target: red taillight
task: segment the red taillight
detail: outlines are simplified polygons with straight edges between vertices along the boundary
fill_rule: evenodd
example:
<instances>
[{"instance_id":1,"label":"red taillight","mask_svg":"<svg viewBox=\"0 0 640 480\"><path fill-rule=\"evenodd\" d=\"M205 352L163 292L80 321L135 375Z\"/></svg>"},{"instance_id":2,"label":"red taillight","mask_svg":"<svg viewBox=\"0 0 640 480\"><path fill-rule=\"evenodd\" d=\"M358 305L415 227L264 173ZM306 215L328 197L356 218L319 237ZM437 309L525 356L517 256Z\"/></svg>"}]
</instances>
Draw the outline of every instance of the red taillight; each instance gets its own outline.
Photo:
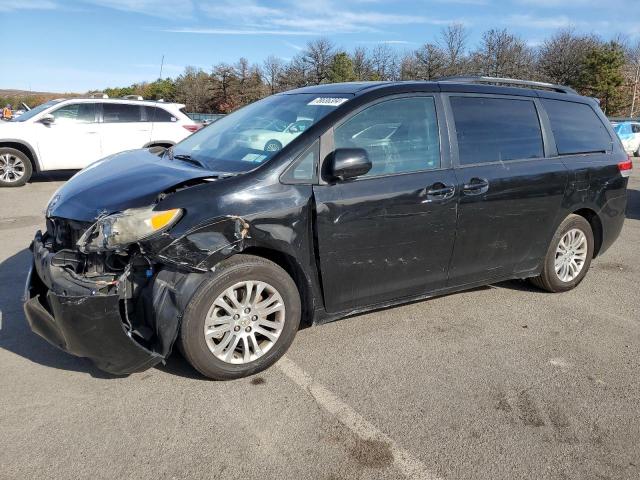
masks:
<instances>
[{"instance_id":1,"label":"red taillight","mask_svg":"<svg viewBox=\"0 0 640 480\"><path fill-rule=\"evenodd\" d=\"M197 131L201 128L202 128L202 125L183 125L184 128L193 133Z\"/></svg>"},{"instance_id":2,"label":"red taillight","mask_svg":"<svg viewBox=\"0 0 640 480\"><path fill-rule=\"evenodd\" d=\"M621 162L618 163L618 167L620 172L623 177L629 177L631 174L633 168L633 164L631 158L629 156L628 160Z\"/></svg>"}]
</instances>

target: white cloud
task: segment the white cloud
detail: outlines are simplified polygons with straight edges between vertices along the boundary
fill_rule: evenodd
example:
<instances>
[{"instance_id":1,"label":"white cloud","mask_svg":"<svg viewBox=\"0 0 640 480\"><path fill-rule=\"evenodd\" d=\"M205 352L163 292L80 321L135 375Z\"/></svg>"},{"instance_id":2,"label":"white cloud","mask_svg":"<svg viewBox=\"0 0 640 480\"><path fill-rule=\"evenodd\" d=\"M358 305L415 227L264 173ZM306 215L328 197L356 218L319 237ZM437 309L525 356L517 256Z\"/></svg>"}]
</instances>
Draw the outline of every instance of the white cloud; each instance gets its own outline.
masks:
<instances>
[{"instance_id":1,"label":"white cloud","mask_svg":"<svg viewBox=\"0 0 640 480\"><path fill-rule=\"evenodd\" d=\"M303 51L305 48L302 46L288 42L284 41L286 42L283 42L285 45L297 51Z\"/></svg>"},{"instance_id":2,"label":"white cloud","mask_svg":"<svg viewBox=\"0 0 640 480\"><path fill-rule=\"evenodd\" d=\"M406 45L415 44L415 42L412 42L404 40L379 40L377 41L359 41L356 43L367 44L377 44L398 45Z\"/></svg>"},{"instance_id":3,"label":"white cloud","mask_svg":"<svg viewBox=\"0 0 640 480\"><path fill-rule=\"evenodd\" d=\"M53 0L1 0L0 5L0 12L7 12L21 10L50 10L58 8L58 6Z\"/></svg>"},{"instance_id":4,"label":"white cloud","mask_svg":"<svg viewBox=\"0 0 640 480\"><path fill-rule=\"evenodd\" d=\"M541 29L556 29L582 25L583 22L577 21L566 16L562 15L547 17L520 14L507 16L504 20L504 22L511 26Z\"/></svg>"},{"instance_id":5,"label":"white cloud","mask_svg":"<svg viewBox=\"0 0 640 480\"><path fill-rule=\"evenodd\" d=\"M295 35L302 36L307 35L311 36L321 34L317 31L297 30L273 30L251 29L216 28L173 28L171 29L164 29L161 31L172 33L202 34L209 35L282 35L286 36L291 35Z\"/></svg>"},{"instance_id":6,"label":"white cloud","mask_svg":"<svg viewBox=\"0 0 640 480\"><path fill-rule=\"evenodd\" d=\"M388 13L372 10L377 1L365 0L315 0L308 2L301 2L297 0L283 0L275 6L252 0L217 0L198 4L199 11L219 22L224 22L225 28L233 26L233 30L281 31L285 34L291 29L307 33L322 34L366 32L378 32L386 26L395 25L426 24L443 25L453 21L416 15Z\"/></svg>"},{"instance_id":7,"label":"white cloud","mask_svg":"<svg viewBox=\"0 0 640 480\"><path fill-rule=\"evenodd\" d=\"M194 5L192 0L82 0L86 3L127 12L133 12L153 16L169 18L187 18L191 17L194 11Z\"/></svg>"},{"instance_id":8,"label":"white cloud","mask_svg":"<svg viewBox=\"0 0 640 480\"><path fill-rule=\"evenodd\" d=\"M516 0L516 4L528 5L538 7L560 7L565 8L570 7L574 7L595 6L604 4L603 0Z\"/></svg>"}]
</instances>

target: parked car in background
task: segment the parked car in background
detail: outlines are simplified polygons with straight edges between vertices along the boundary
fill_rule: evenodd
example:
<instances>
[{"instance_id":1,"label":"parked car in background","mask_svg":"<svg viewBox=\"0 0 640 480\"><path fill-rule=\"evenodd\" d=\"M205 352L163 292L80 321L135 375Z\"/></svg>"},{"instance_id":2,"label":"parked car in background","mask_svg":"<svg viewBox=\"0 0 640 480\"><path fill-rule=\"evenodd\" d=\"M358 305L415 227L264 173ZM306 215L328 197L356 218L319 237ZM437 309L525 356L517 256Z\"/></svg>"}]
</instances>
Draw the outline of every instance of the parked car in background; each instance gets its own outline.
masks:
<instances>
[{"instance_id":1,"label":"parked car in background","mask_svg":"<svg viewBox=\"0 0 640 480\"><path fill-rule=\"evenodd\" d=\"M632 163L596 102L566 87L507 79L462 79L437 82L376 82L319 85L278 94L242 108L189 137L158 158L146 150L126 152L95 163L72 178L55 193L46 209L46 232L37 232L32 244L33 266L27 282L25 312L32 329L51 343L75 355L91 358L100 368L116 375L144 370L164 360L178 343L188 361L202 374L215 379L232 379L259 372L278 360L291 344L300 325L313 325L356 313L511 279L527 279L551 293L574 289L586 275L593 257L603 254L617 239L623 224ZM243 141L248 132L286 124L282 131L303 120L305 131L284 138L281 150L255 149Z\"/></svg>"},{"instance_id":2,"label":"parked car in background","mask_svg":"<svg viewBox=\"0 0 640 480\"><path fill-rule=\"evenodd\" d=\"M24 185L34 172L67 169L81 169L99 159L127 150L158 146L169 147L179 142L201 127L182 112L185 105L170 103L122 99L83 98L52 100L28 111L6 123L0 131L0 187Z\"/></svg>"},{"instance_id":3,"label":"parked car in background","mask_svg":"<svg viewBox=\"0 0 640 480\"><path fill-rule=\"evenodd\" d=\"M623 121L619 122L612 122L614 130L622 142L624 148L627 153L634 156L640 156L640 122L630 121Z\"/></svg>"},{"instance_id":4,"label":"parked car in background","mask_svg":"<svg viewBox=\"0 0 640 480\"><path fill-rule=\"evenodd\" d=\"M238 137L238 142L253 150L269 152L277 152L308 128L314 121L310 119L302 119L291 122L282 120L273 120L268 122L264 125L253 129L244 130Z\"/></svg>"}]
</instances>

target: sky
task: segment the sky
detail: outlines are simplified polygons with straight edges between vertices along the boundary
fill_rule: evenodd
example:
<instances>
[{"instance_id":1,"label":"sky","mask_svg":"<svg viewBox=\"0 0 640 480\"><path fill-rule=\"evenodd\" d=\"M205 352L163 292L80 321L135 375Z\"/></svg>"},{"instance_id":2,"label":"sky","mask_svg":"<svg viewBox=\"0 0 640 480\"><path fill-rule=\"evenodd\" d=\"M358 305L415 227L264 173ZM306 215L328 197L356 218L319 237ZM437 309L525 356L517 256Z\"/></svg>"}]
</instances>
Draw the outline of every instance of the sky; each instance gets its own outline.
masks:
<instances>
[{"instance_id":1,"label":"sky","mask_svg":"<svg viewBox=\"0 0 640 480\"><path fill-rule=\"evenodd\" d=\"M560 28L571 27L578 32L596 33L606 39L622 34L631 42L640 41L640 0L191 0L0 0L0 17L3 33L0 43L0 87L37 91L78 92L153 80L159 77L161 59L164 55L163 77L176 77L188 65L210 70L212 65L221 62L234 62L243 55L253 63L261 63L271 53L287 61L302 49L308 41L321 36L327 37L339 47L350 50L357 46L374 47L382 42L401 52L414 49L428 41L433 41L444 26L451 23L462 23L468 29L470 45L476 44L487 28L507 28L534 46Z\"/></svg>"}]
</instances>

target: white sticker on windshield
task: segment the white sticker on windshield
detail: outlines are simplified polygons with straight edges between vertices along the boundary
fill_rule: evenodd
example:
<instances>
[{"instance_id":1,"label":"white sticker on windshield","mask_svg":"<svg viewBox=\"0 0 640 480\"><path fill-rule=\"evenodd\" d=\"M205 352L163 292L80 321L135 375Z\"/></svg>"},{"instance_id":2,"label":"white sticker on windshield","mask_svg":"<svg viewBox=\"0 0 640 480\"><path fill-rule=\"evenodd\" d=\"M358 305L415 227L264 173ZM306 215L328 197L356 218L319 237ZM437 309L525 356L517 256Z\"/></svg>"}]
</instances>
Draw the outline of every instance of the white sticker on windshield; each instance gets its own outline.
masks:
<instances>
[{"instance_id":1,"label":"white sticker on windshield","mask_svg":"<svg viewBox=\"0 0 640 480\"><path fill-rule=\"evenodd\" d=\"M330 97L318 97L307 104L310 105L329 106L336 107L340 105L348 100L348 98Z\"/></svg>"}]
</instances>

